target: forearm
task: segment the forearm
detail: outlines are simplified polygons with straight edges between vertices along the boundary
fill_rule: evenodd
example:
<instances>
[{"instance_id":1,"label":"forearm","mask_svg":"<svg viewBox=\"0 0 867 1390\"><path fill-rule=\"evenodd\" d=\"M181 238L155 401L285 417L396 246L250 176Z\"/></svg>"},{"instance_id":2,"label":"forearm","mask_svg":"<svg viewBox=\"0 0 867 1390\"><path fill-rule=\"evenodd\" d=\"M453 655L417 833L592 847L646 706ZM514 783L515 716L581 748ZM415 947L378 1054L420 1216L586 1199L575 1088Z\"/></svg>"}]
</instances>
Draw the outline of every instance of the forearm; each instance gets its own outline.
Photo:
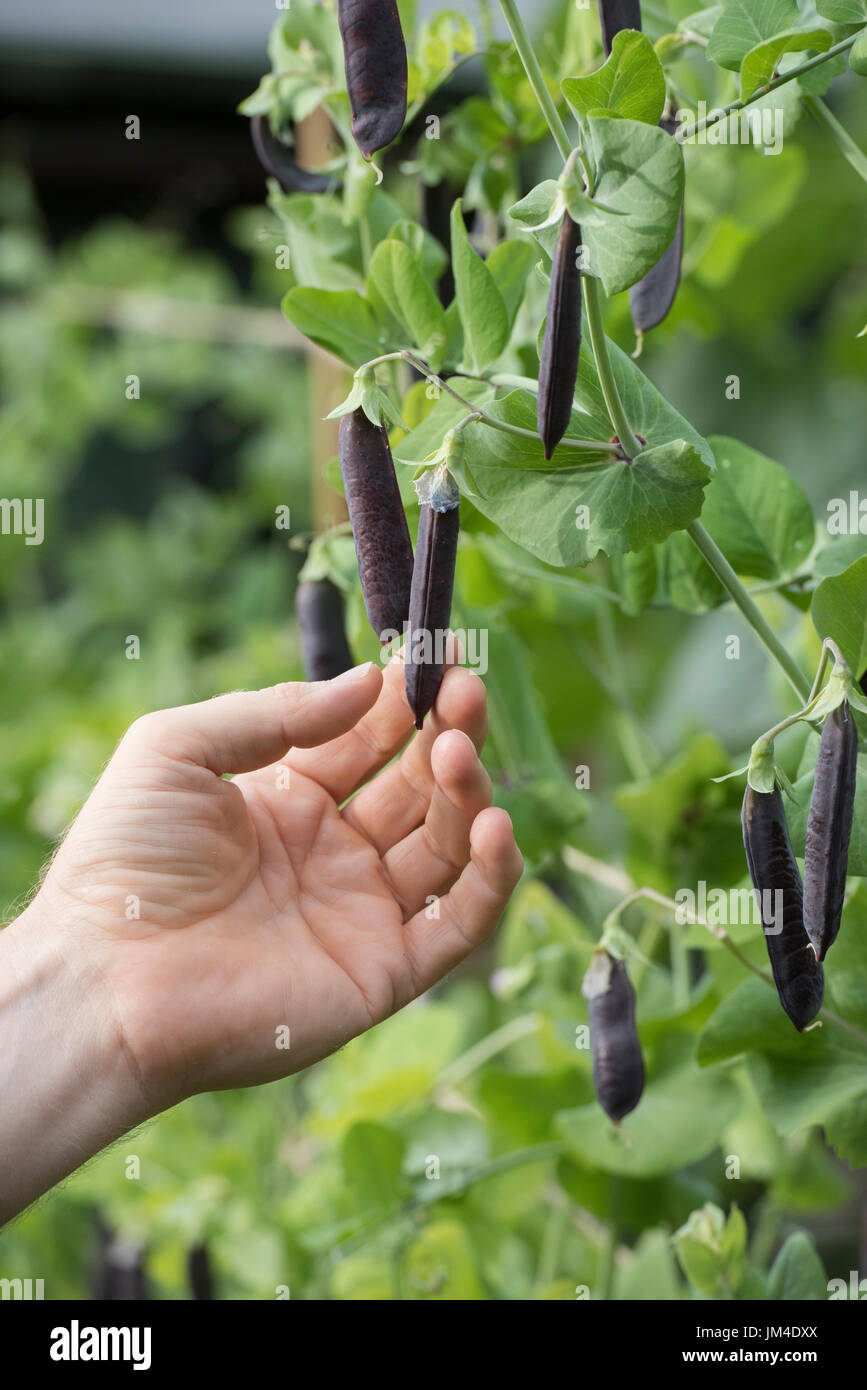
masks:
<instances>
[{"instance_id":1,"label":"forearm","mask_svg":"<svg viewBox=\"0 0 867 1390\"><path fill-rule=\"evenodd\" d=\"M64 948L64 923L52 919L39 897L23 914L0 934L0 1224L8 1220L106 1146L147 1116L124 1051L122 1036L91 971L76 952Z\"/></svg>"}]
</instances>

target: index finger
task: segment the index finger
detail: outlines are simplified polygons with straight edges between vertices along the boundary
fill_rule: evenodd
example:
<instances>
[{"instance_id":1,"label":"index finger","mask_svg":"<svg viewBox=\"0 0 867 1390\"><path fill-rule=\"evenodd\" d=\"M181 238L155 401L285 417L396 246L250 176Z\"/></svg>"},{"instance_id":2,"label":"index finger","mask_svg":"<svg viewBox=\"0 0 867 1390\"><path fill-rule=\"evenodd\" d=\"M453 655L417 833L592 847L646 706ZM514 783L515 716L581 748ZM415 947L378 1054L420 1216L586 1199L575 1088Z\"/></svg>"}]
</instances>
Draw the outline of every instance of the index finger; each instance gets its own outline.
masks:
<instances>
[{"instance_id":1,"label":"index finger","mask_svg":"<svg viewBox=\"0 0 867 1390\"><path fill-rule=\"evenodd\" d=\"M316 781L340 804L391 761L410 739L414 729L414 718L406 699L403 652L390 659L384 673L381 692L375 704L349 732L317 748L292 748L282 761L291 768ZM450 635L446 651L446 668L458 664L462 656L460 644Z\"/></svg>"}]
</instances>

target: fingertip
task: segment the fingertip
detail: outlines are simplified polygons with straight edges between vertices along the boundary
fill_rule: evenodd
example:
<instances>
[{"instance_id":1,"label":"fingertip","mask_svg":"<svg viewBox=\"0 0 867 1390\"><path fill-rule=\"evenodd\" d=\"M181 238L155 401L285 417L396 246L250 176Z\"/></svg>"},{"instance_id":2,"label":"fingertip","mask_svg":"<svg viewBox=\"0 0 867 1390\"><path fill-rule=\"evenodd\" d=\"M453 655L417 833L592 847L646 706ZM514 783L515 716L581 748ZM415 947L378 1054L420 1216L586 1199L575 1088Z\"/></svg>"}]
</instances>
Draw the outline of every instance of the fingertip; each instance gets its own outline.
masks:
<instances>
[{"instance_id":1,"label":"fingertip","mask_svg":"<svg viewBox=\"0 0 867 1390\"><path fill-rule=\"evenodd\" d=\"M471 739L462 729L451 728L437 734L431 749L431 764L435 776L442 772L454 774L455 771L475 772L479 761L477 750Z\"/></svg>"},{"instance_id":2,"label":"fingertip","mask_svg":"<svg viewBox=\"0 0 867 1390\"><path fill-rule=\"evenodd\" d=\"M512 821L508 812L502 807L490 807L479 813L472 826L470 839L473 856L479 860L495 881L494 886L507 895L517 883L523 873L524 861L515 839Z\"/></svg>"},{"instance_id":3,"label":"fingertip","mask_svg":"<svg viewBox=\"0 0 867 1390\"><path fill-rule=\"evenodd\" d=\"M292 713L294 728L286 746L311 747L331 740L346 732L364 716L375 703L381 690L382 675L375 663L367 662L344 672L328 681L291 683L276 686L271 689ZM298 720L299 712L304 718Z\"/></svg>"},{"instance_id":4,"label":"fingertip","mask_svg":"<svg viewBox=\"0 0 867 1390\"><path fill-rule=\"evenodd\" d=\"M483 681L476 673L465 667L455 666L446 670L434 709L437 719L446 726L460 729L469 734L478 748L483 745L487 732L487 694Z\"/></svg>"},{"instance_id":5,"label":"fingertip","mask_svg":"<svg viewBox=\"0 0 867 1390\"><path fill-rule=\"evenodd\" d=\"M323 686L331 688L353 686L358 686L370 683L370 678L373 673L378 675L377 685L381 685L381 673L378 667L372 662L368 661L345 671L328 681L318 683Z\"/></svg>"}]
</instances>

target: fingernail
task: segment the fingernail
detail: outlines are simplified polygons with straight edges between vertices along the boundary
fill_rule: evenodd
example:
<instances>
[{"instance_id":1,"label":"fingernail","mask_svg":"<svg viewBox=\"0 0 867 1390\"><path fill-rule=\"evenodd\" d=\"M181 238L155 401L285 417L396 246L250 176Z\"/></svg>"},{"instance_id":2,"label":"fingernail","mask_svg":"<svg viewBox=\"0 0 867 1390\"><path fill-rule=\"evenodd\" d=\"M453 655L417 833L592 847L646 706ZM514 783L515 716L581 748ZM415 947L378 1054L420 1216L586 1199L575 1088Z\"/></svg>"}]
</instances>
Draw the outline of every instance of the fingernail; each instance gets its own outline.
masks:
<instances>
[{"instance_id":1,"label":"fingernail","mask_svg":"<svg viewBox=\"0 0 867 1390\"><path fill-rule=\"evenodd\" d=\"M373 663L369 661L354 668L349 669L331 680L330 684L334 686L342 684L354 684L364 681L368 676L373 667Z\"/></svg>"}]
</instances>

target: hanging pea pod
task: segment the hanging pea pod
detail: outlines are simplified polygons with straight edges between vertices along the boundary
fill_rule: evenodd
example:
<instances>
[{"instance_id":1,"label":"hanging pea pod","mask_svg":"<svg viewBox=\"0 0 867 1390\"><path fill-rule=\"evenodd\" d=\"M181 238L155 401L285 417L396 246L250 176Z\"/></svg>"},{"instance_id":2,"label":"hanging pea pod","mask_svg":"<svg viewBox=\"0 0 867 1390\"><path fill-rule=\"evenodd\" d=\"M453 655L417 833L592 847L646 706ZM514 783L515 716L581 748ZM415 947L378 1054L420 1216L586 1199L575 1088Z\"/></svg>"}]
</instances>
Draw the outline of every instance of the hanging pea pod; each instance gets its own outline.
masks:
<instances>
[{"instance_id":1,"label":"hanging pea pod","mask_svg":"<svg viewBox=\"0 0 867 1390\"><path fill-rule=\"evenodd\" d=\"M683 250L684 228L684 206L682 201L673 239L660 259L629 291L630 310L636 332L639 336L653 328L663 321L672 307L679 285ZM664 118L659 124L669 135L675 136L678 122Z\"/></svg>"},{"instance_id":2,"label":"hanging pea pod","mask_svg":"<svg viewBox=\"0 0 867 1390\"><path fill-rule=\"evenodd\" d=\"M413 550L385 427L371 423L362 407L342 418L339 433L339 457L367 615L378 638L384 640L401 633L409 616L411 587L413 583Z\"/></svg>"},{"instance_id":3,"label":"hanging pea pod","mask_svg":"<svg viewBox=\"0 0 867 1390\"><path fill-rule=\"evenodd\" d=\"M839 931L845 892L849 845L855 801L858 735L850 706L845 700L826 720L822 732L806 829L804 881L804 925L818 961L823 960Z\"/></svg>"},{"instance_id":4,"label":"hanging pea pod","mask_svg":"<svg viewBox=\"0 0 867 1390\"><path fill-rule=\"evenodd\" d=\"M583 982L582 991L587 998L594 1086L600 1105L616 1124L637 1106L643 1091L645 1075L643 1057L635 1023L635 994L623 962L602 949L596 952Z\"/></svg>"},{"instance_id":5,"label":"hanging pea pod","mask_svg":"<svg viewBox=\"0 0 867 1390\"><path fill-rule=\"evenodd\" d=\"M343 596L336 585L327 578L301 580L296 591L295 608L301 640L303 664L307 681L330 680L355 665L345 632Z\"/></svg>"},{"instance_id":6,"label":"hanging pea pod","mask_svg":"<svg viewBox=\"0 0 867 1390\"><path fill-rule=\"evenodd\" d=\"M543 344L540 358L539 387L537 402L537 426L543 442L545 459L550 460L555 448L565 433L571 417L578 371L581 335L580 272L577 264L581 243L580 227L574 222L568 212L564 211L553 261Z\"/></svg>"},{"instance_id":7,"label":"hanging pea pod","mask_svg":"<svg viewBox=\"0 0 867 1390\"><path fill-rule=\"evenodd\" d=\"M459 529L459 507L456 503L443 510L426 503L421 506L410 602L409 625L405 654L405 677L406 695L418 729L422 727L424 718L435 702L444 675L444 655L450 620Z\"/></svg>"},{"instance_id":8,"label":"hanging pea pod","mask_svg":"<svg viewBox=\"0 0 867 1390\"><path fill-rule=\"evenodd\" d=\"M205 1243L201 1242L190 1247L187 1257L187 1268L190 1297L194 1300L214 1300L214 1284L208 1247Z\"/></svg>"},{"instance_id":9,"label":"hanging pea pod","mask_svg":"<svg viewBox=\"0 0 867 1390\"><path fill-rule=\"evenodd\" d=\"M640 0L599 0L599 9L603 46L606 56L610 55L614 36L623 29L641 30L641 21Z\"/></svg>"},{"instance_id":10,"label":"hanging pea pod","mask_svg":"<svg viewBox=\"0 0 867 1390\"><path fill-rule=\"evenodd\" d=\"M273 134L268 118L258 115L251 117L250 125L252 140L258 159L267 173L277 180L284 192L318 193L330 190L339 191L341 187L340 181L320 172L305 169L294 160L288 148Z\"/></svg>"},{"instance_id":11,"label":"hanging pea pod","mask_svg":"<svg viewBox=\"0 0 867 1390\"><path fill-rule=\"evenodd\" d=\"M741 813L743 835L749 871L759 907L771 967L781 1005L795 1027L801 1032L813 1020L821 1008L824 992L824 972L817 960L804 927L802 883L797 863L791 846L781 793L776 787L772 792L759 792L747 785Z\"/></svg>"},{"instance_id":12,"label":"hanging pea pod","mask_svg":"<svg viewBox=\"0 0 867 1390\"><path fill-rule=\"evenodd\" d=\"M338 19L344 50L345 72L352 116L351 127L353 136L364 158L368 161L375 152L390 144L401 131L406 117L407 103L407 55L396 0L338 0Z\"/></svg>"}]
</instances>

